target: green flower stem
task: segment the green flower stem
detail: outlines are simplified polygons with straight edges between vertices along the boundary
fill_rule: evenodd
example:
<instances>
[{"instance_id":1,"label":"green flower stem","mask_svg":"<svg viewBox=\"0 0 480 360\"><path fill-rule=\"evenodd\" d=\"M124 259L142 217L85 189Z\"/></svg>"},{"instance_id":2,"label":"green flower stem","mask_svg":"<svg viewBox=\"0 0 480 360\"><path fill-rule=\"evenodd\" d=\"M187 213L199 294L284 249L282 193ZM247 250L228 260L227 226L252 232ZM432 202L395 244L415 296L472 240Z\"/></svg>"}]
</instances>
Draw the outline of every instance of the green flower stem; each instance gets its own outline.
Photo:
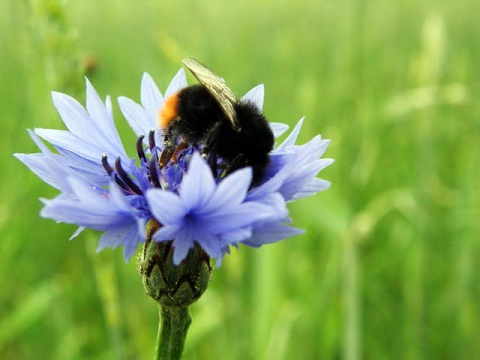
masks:
<instances>
[{"instance_id":1,"label":"green flower stem","mask_svg":"<svg viewBox=\"0 0 480 360\"><path fill-rule=\"evenodd\" d=\"M154 360L177 360L181 359L188 330L191 323L191 318L188 307L170 307L159 305L159 314L160 318L155 355Z\"/></svg>"}]
</instances>

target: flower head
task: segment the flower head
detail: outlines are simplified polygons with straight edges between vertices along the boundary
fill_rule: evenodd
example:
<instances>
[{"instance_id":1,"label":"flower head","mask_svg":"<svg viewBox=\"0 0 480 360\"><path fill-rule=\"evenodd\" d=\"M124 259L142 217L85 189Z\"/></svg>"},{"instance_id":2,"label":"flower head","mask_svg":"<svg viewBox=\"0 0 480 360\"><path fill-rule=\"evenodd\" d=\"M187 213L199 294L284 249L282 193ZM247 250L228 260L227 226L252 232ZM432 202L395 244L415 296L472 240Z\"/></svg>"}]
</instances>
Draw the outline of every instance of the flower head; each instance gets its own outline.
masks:
<instances>
[{"instance_id":1,"label":"flower head","mask_svg":"<svg viewBox=\"0 0 480 360\"><path fill-rule=\"evenodd\" d=\"M42 216L79 226L73 237L86 227L104 232L97 251L110 247L124 246L124 256L127 260L134 254L138 244L146 240L146 224L154 218L159 225L151 237L154 242L173 242L173 262L179 265L196 243L219 264L231 245L243 244L256 247L295 235L303 231L289 225L291 221L286 206L287 202L311 195L328 188L330 183L315 176L333 160L321 158L329 142L317 136L304 145L294 145L302 124L302 119L284 142L269 153L269 162L264 178L252 187L252 171L248 166L226 175L222 170L222 159L211 153L205 153L202 145L189 144L175 153L175 157L164 166L159 166L159 159L163 149L163 133L157 126L158 114L164 104L164 99L151 77L145 73L141 87L141 105L125 97L119 97L120 108L138 138L136 146L137 160L130 158L122 144L114 123L110 98L103 102L88 80L86 109L68 94L52 93L53 101L68 130L36 129L29 134L40 149L38 154L14 154L43 180L61 192L52 200L43 200ZM247 93L240 101L247 101L262 110L264 89L260 84ZM187 86L184 71L180 70L167 88L166 97ZM288 129L286 124L270 123L273 132L276 138ZM57 152L52 152L42 141L50 143Z\"/></svg>"},{"instance_id":2,"label":"flower head","mask_svg":"<svg viewBox=\"0 0 480 360\"><path fill-rule=\"evenodd\" d=\"M254 224L273 217L277 211L276 207L257 201L246 201L247 191L250 185L252 177L250 168L240 169L217 184L211 170L199 154L195 153L191 160L190 165L177 193L156 189L149 190L146 194L147 201L154 216L163 226L152 236L155 241L168 241L174 239L173 244L175 248L174 262L179 263L186 255L196 241L206 251L208 255L220 260L228 249L229 245L251 238ZM283 202L278 210L285 212Z\"/></svg>"}]
</instances>

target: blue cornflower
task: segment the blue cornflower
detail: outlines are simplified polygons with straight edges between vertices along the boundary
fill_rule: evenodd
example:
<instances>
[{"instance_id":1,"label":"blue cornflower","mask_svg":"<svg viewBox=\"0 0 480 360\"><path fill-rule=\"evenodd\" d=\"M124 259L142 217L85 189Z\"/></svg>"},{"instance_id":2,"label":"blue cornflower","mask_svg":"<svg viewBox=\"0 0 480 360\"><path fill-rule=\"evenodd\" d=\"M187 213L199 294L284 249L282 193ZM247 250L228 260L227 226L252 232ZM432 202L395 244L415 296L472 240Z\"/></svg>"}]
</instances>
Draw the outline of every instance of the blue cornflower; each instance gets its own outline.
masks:
<instances>
[{"instance_id":1,"label":"blue cornflower","mask_svg":"<svg viewBox=\"0 0 480 360\"><path fill-rule=\"evenodd\" d=\"M156 242L173 241L175 263L179 264L196 243L219 264L231 245L243 244L256 247L298 234L303 231L289 225L291 221L285 203L328 189L330 183L315 176L334 160L320 159L329 143L318 136L303 145L294 145L301 127L302 119L286 140L270 153L270 162L264 179L256 187L250 188L252 173L250 168L241 169L222 178L209 167L209 161L200 155L200 148L192 145L178 153L175 160L160 169L157 161L161 152L163 134L157 126L158 114L164 103L164 99L151 77L145 73L141 87L141 105L125 97L118 98L120 108L138 138L136 145L137 160L130 158L122 144L114 123L110 98L104 104L88 80L86 108L68 95L53 93L53 101L68 130L35 129L30 135L40 149L40 153L15 155L43 180L60 191L58 196L50 200L41 199L45 206L40 215L59 221L79 225L73 237L86 227L104 232L97 251L110 247L124 246L124 256L127 260L134 254L138 244L145 241L147 221L155 219L159 226L151 237ZM166 98L187 85L184 71L180 69L164 93ZM264 86L259 85L248 92L242 99L263 108ZM285 124L271 123L276 138L288 129ZM50 143L57 152L52 152L42 141Z\"/></svg>"},{"instance_id":2,"label":"blue cornflower","mask_svg":"<svg viewBox=\"0 0 480 360\"><path fill-rule=\"evenodd\" d=\"M174 239L173 246L175 247L174 262L178 264L187 254L189 250L194 245L194 241L198 242L208 255L220 261L229 245L238 243L251 237L254 224L274 217L279 212L286 213L283 200L276 204L267 204L255 201L246 201L246 195L252 179L251 169L247 168L236 171L217 184L209 167L199 154L195 153L191 160L187 173L183 178L178 194L158 189L151 189L146 194L147 201L154 216L163 226L152 236L155 241L168 241Z\"/></svg>"}]
</instances>

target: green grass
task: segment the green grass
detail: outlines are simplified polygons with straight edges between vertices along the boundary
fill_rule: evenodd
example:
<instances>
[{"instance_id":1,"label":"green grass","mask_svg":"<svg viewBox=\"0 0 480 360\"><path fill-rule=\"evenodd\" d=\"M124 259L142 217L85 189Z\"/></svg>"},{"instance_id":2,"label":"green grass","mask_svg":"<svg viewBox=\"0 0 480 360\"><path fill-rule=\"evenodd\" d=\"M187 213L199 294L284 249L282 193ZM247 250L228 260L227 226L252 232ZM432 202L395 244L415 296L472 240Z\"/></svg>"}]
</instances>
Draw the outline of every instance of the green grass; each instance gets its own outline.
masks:
<instances>
[{"instance_id":1,"label":"green grass","mask_svg":"<svg viewBox=\"0 0 480 360\"><path fill-rule=\"evenodd\" d=\"M222 75L238 95L260 82L266 85L265 111L269 119L294 125L301 116L307 117L300 139L304 141L319 133L333 141L326 154L336 162L320 174L332 182L332 189L291 205L295 225L307 229L307 234L259 249L241 247L225 259L221 268L215 270L208 291L191 309L194 319L187 339L185 359L478 359L480 355L479 327L480 319L480 190L480 51L479 2L467 1L306 0L302 1L119 1L115 2L39 0L4 0L0 5L0 80L1 130L0 245L0 359L139 359L152 358L158 318L155 303L144 295L134 260L125 265L120 251L95 252L98 235L88 231L72 242L67 241L75 227L39 218L40 197L52 198L56 193L12 157L12 153L37 151L24 129L37 127L59 128L63 126L53 106L49 91L58 90L84 100L83 63L93 58L97 68L88 76L101 95L138 97L142 72L149 71L163 91L185 56L195 56ZM134 139L116 106L116 116L126 147L134 154Z\"/></svg>"}]
</instances>

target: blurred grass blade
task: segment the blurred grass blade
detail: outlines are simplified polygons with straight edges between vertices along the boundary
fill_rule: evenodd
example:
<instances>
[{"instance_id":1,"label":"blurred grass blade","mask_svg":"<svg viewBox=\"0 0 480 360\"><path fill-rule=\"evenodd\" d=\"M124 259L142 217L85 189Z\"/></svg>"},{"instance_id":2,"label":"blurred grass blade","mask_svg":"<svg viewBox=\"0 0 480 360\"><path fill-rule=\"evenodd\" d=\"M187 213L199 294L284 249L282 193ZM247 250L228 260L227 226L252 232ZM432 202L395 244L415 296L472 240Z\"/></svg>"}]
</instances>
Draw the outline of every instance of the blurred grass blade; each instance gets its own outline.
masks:
<instances>
[{"instance_id":1,"label":"blurred grass blade","mask_svg":"<svg viewBox=\"0 0 480 360\"><path fill-rule=\"evenodd\" d=\"M45 314L53 304L60 292L60 288L56 280L51 280L42 284L27 296L23 301L19 303L17 307L11 310L8 315L1 319L0 324L0 349L6 343L31 326L40 319L45 316Z\"/></svg>"}]
</instances>

